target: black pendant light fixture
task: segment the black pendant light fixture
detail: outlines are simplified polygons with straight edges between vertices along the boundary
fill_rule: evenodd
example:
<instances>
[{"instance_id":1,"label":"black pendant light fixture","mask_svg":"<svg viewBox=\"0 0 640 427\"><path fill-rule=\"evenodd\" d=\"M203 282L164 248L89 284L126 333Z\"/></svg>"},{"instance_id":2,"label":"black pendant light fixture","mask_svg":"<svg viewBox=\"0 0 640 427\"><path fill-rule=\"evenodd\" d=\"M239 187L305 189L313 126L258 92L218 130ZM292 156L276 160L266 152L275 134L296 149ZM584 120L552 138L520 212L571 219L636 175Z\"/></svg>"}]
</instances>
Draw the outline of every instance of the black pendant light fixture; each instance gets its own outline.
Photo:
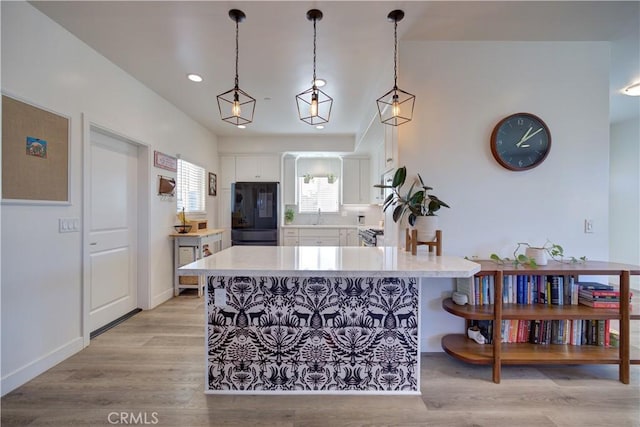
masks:
<instances>
[{"instance_id":1,"label":"black pendant light fixture","mask_svg":"<svg viewBox=\"0 0 640 427\"><path fill-rule=\"evenodd\" d=\"M316 9L312 9L307 12L306 16L308 20L313 21L314 36L313 41L313 74L312 87L296 96L297 107L300 119L310 125L320 125L329 121L332 107L333 99L329 96L317 86L316 73L316 22L322 19L323 15L321 11Z\"/></svg>"},{"instance_id":2,"label":"black pendant light fixture","mask_svg":"<svg viewBox=\"0 0 640 427\"><path fill-rule=\"evenodd\" d=\"M240 10L232 8L229 12L229 16L236 24L236 34L235 79L235 84L233 88L217 96L218 104L222 120L237 126L243 126L253 121L256 101L255 99L239 88L238 67L239 48L238 39L238 24L246 19L246 15Z\"/></svg>"},{"instance_id":3,"label":"black pendant light fixture","mask_svg":"<svg viewBox=\"0 0 640 427\"><path fill-rule=\"evenodd\" d=\"M394 10L388 14L388 20L394 22L394 85L392 89L377 100L378 109L381 122L388 125L397 126L412 120L415 101L415 96L405 91L398 88L397 83L397 23L403 19L405 13L401 10Z\"/></svg>"}]
</instances>

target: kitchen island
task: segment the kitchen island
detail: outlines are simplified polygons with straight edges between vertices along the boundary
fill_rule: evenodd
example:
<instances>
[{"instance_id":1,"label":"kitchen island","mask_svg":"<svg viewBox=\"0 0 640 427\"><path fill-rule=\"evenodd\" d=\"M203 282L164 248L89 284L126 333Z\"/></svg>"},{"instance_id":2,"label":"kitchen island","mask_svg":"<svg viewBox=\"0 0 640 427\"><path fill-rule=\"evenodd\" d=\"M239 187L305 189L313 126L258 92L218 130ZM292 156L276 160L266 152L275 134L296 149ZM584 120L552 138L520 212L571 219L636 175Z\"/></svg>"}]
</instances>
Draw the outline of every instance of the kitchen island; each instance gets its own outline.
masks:
<instances>
[{"instance_id":1,"label":"kitchen island","mask_svg":"<svg viewBox=\"0 0 640 427\"><path fill-rule=\"evenodd\" d=\"M416 256L394 247L299 247L235 246L180 268L179 275L200 275L207 278L206 303L206 393L419 393L419 355L420 279L470 277L480 270L480 265L458 257L436 256L422 251Z\"/></svg>"}]
</instances>

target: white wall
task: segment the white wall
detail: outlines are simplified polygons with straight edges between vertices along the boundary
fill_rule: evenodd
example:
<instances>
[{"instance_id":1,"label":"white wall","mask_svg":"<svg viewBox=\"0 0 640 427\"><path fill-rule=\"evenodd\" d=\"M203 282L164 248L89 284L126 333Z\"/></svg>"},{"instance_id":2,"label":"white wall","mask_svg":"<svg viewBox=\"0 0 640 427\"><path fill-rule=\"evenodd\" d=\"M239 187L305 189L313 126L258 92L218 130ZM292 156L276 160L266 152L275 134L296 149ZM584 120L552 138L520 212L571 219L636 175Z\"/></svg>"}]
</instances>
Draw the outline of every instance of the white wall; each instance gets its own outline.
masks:
<instances>
[{"instance_id":1,"label":"white wall","mask_svg":"<svg viewBox=\"0 0 640 427\"><path fill-rule=\"evenodd\" d=\"M611 126L610 167L611 171L610 192L610 222L609 226L610 236L609 246L611 259L620 262L640 265L640 118L636 118L617 123ZM632 276L632 287L637 288L640 284L640 278Z\"/></svg>"},{"instance_id":2,"label":"white wall","mask_svg":"<svg viewBox=\"0 0 640 427\"><path fill-rule=\"evenodd\" d=\"M2 353L1 370L3 394L54 365L59 361L82 348L81 302L82 274L82 233L58 234L58 217L82 217L82 121L83 113L92 122L147 145L151 154L156 150L172 155L181 153L183 158L194 162L213 172L218 170L217 142L216 137L159 96L101 56L25 2L2 2L2 91L8 94L71 117L70 159L71 201L70 206L2 206ZM172 175L150 164L150 262L151 306L172 297L172 243L168 236L175 221L175 201L162 201L156 196L157 174ZM207 196L208 220L215 225L216 199Z\"/></svg>"},{"instance_id":3,"label":"white wall","mask_svg":"<svg viewBox=\"0 0 640 427\"><path fill-rule=\"evenodd\" d=\"M492 252L511 257L517 242L526 241L542 245L548 238L564 247L566 254L604 260L608 260L609 214L608 206L609 158L609 46L604 42L405 42L400 48L399 87L414 93L417 97L414 121L399 128L399 165L406 165L409 173L420 173L436 195L450 204L451 209L442 209L440 216L444 254L485 258ZM525 172L512 172L500 167L491 154L489 140L493 127L502 118L515 112L530 112L542 118L550 128L552 143L550 154L541 166ZM443 314L439 306L443 292L452 290L452 281L430 280L423 293L423 305L435 308L422 319L423 351L441 351L440 336L447 331L461 331L463 321ZM594 234L584 234L584 218L594 219Z\"/></svg>"}]
</instances>

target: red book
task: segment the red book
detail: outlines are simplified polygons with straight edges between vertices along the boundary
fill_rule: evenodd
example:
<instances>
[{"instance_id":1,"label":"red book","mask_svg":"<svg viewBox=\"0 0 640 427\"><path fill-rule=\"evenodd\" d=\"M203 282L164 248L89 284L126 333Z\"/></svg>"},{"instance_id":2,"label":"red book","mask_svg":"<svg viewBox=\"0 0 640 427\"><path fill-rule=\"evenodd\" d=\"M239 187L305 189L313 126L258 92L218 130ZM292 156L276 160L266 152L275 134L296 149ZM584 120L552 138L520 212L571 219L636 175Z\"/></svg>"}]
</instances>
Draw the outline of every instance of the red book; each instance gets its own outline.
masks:
<instances>
[{"instance_id":1,"label":"red book","mask_svg":"<svg viewBox=\"0 0 640 427\"><path fill-rule=\"evenodd\" d=\"M619 297L620 295L620 291L608 290L581 290L580 293L586 296L598 297L599 296L604 296ZM630 292L630 297L634 295Z\"/></svg>"},{"instance_id":2,"label":"red book","mask_svg":"<svg viewBox=\"0 0 640 427\"><path fill-rule=\"evenodd\" d=\"M580 304L588 306L595 308L609 308L611 309L620 308L620 301L592 301L581 298L579 300ZM629 309L632 310L632 305L629 303Z\"/></svg>"}]
</instances>

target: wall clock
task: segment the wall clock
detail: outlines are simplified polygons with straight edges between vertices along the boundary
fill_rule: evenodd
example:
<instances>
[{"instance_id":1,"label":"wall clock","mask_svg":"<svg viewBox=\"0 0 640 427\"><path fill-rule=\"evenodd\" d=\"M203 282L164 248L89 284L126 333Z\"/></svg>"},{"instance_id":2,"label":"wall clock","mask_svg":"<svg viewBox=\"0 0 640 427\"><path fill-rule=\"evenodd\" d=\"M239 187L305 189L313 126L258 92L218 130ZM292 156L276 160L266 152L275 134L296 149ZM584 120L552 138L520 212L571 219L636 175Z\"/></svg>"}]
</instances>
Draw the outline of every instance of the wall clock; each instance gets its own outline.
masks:
<instances>
[{"instance_id":1,"label":"wall clock","mask_svg":"<svg viewBox=\"0 0 640 427\"><path fill-rule=\"evenodd\" d=\"M517 113L506 117L499 122L493 130L490 142L492 154L498 163L507 169L514 171L522 171L536 167L544 161L550 151L551 143L551 135L549 129L542 119L530 113Z\"/></svg>"}]
</instances>

